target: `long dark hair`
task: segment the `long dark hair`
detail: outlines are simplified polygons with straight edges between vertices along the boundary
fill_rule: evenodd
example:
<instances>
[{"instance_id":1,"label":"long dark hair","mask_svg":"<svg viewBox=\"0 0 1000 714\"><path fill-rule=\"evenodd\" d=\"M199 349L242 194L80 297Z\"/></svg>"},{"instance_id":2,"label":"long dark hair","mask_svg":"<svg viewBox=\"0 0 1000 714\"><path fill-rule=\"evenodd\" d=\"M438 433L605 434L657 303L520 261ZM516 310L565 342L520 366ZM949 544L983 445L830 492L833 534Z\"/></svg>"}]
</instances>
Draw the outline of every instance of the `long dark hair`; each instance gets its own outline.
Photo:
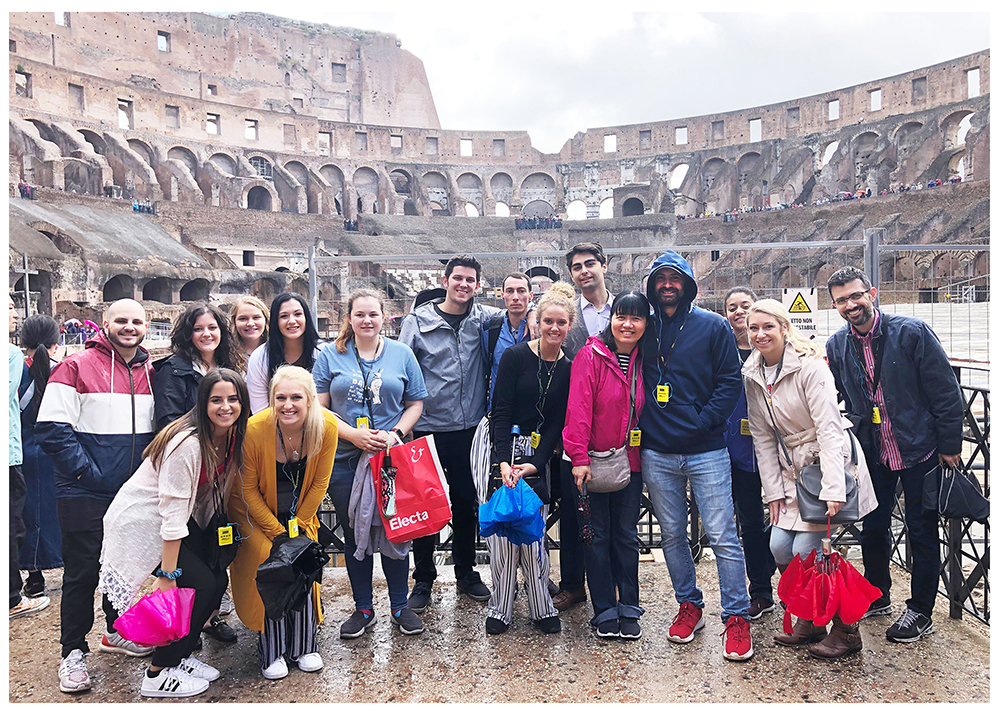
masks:
<instances>
[{"instance_id":1,"label":"long dark hair","mask_svg":"<svg viewBox=\"0 0 1000 714\"><path fill-rule=\"evenodd\" d=\"M611 312L611 320L618 314L644 318L648 322L650 318L650 304L646 296L635 290L618 294L612 303ZM610 320L608 325L598 336L613 353L618 349L612 331L612 324Z\"/></svg>"},{"instance_id":2,"label":"long dark hair","mask_svg":"<svg viewBox=\"0 0 1000 714\"><path fill-rule=\"evenodd\" d=\"M35 314L27 318L21 325L21 345L28 349L32 362L29 368L29 373L34 383L34 394L31 401L37 408L43 396L50 373L50 358L48 350L52 345L59 343L60 335L58 323L52 318L46 315Z\"/></svg>"},{"instance_id":3,"label":"long dark hair","mask_svg":"<svg viewBox=\"0 0 1000 714\"><path fill-rule=\"evenodd\" d=\"M166 456L166 448L174 437L185 431L198 440L204 468L211 478L220 464L211 442L212 423L208 416L207 409L212 389L221 382L228 382L234 385L241 405L241 412L231 431L233 440L232 452L229 458L229 465L224 476L224 496L227 503L233 480L232 476L242 465L242 449L250 412L249 396L245 380L238 372L227 368L212 368L202 378L198 387L196 405L189 411L165 427L144 450L143 457L151 460L154 467L158 469Z\"/></svg>"},{"instance_id":4,"label":"long dark hair","mask_svg":"<svg viewBox=\"0 0 1000 714\"><path fill-rule=\"evenodd\" d=\"M233 340L228 321L224 314L216 307L205 303L197 303L188 307L178 320L173 329L170 336L172 352L181 356L193 364L201 361L201 354L193 342L194 323L204 314L209 314L218 322L220 342L214 353L215 367L231 369L235 367L233 356Z\"/></svg>"},{"instance_id":5,"label":"long dark hair","mask_svg":"<svg viewBox=\"0 0 1000 714\"><path fill-rule=\"evenodd\" d=\"M271 303L269 320L270 334L267 343L268 369L268 384L270 384L276 369L283 364L286 364L284 338L278 326L278 318L281 305L291 300L295 300L301 305L306 323L303 340L303 349L300 357L294 364L311 372L314 360L312 355L321 340L314 324L310 311L305 299L297 293L285 292L275 297Z\"/></svg>"}]
</instances>

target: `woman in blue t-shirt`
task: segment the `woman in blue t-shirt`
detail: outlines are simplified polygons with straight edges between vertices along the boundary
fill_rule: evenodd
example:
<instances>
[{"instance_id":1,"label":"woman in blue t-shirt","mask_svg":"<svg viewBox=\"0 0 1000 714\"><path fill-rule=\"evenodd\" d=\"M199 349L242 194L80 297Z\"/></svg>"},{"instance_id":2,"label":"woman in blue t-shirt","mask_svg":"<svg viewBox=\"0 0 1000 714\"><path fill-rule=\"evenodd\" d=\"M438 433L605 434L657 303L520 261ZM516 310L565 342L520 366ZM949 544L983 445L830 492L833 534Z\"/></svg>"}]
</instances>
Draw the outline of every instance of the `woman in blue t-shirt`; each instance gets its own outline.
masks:
<instances>
[{"instance_id":1,"label":"woman in blue t-shirt","mask_svg":"<svg viewBox=\"0 0 1000 714\"><path fill-rule=\"evenodd\" d=\"M366 555L362 561L355 557L356 545L348 514L356 471L364 452L375 453L401 442L420 417L427 392L419 365L410 347L380 336L384 318L384 302L379 292L368 288L355 291L349 296L336 342L325 346L314 365L313 374L321 404L338 416L340 440L328 489L345 536L345 558L357 611L341 626L341 638L352 639L361 636L375 620L372 585L373 555ZM380 558L389 589L391 618L403 634L416 635L424 630L420 617L407 607L409 558L395 559L383 553Z\"/></svg>"}]
</instances>

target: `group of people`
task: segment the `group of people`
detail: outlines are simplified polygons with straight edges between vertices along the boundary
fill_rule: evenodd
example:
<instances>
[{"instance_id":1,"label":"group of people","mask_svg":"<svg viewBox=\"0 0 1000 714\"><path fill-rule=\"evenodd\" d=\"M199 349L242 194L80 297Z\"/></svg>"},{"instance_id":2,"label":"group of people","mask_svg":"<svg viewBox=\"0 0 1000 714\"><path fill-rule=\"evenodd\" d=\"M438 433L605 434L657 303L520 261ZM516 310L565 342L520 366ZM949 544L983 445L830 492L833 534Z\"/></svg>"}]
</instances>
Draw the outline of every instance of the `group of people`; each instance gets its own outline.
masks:
<instances>
[{"instance_id":1,"label":"group of people","mask_svg":"<svg viewBox=\"0 0 1000 714\"><path fill-rule=\"evenodd\" d=\"M140 201L135 199L132 202L133 213L155 214L155 208L151 201L145 200Z\"/></svg>"},{"instance_id":2,"label":"group of people","mask_svg":"<svg viewBox=\"0 0 1000 714\"><path fill-rule=\"evenodd\" d=\"M458 592L486 604L485 632L496 636L509 629L521 569L531 618L544 634L561 631L560 612L590 598L596 637L641 638L637 522L644 485L651 501L678 610L666 635L673 643L688 644L705 625L705 604L687 539L689 488L718 566L725 659L740 661L754 656L750 623L775 609L773 573L816 547L827 526L804 522L798 513L794 480L801 468L820 458L827 514L834 516L845 503L845 467L858 479L865 575L882 593L867 615L890 615L890 520L896 483L902 482L914 562L910 600L886 637L908 643L930 633L939 564L936 515L921 508L922 477L935 463L959 464L963 410L958 382L932 329L913 317L883 313L875 307L877 292L861 270L841 268L827 284L833 303L847 322L827 343L827 358L796 330L782 304L735 286L726 298L725 317L696 306L698 287L691 266L671 250L653 262L643 290L612 295L606 284L607 260L599 243L581 243L565 255L574 286L558 281L534 302L528 275L513 272L503 280L504 310L475 303L482 267L472 255L455 256L444 267L444 296L414 307L395 342L381 336L386 314L383 295L371 289L356 290L346 301L336 342L322 345L305 300L292 292L276 296L269 309L253 297L238 298L228 316L206 304L191 305L174 325L171 356L152 366L141 344L147 327L144 309L131 299L114 302L85 350L56 363L49 335L31 339L30 397L17 395L25 367L20 351L11 346L11 412L23 425L11 442L11 617L31 614L49 603L37 589L23 594L17 561L26 478L55 493L63 568L60 690L73 693L91 688L86 661L96 587L104 593L105 630L100 650L153 658L140 683L143 696L172 697L202 693L221 672L194 657L202 631L236 635L219 617L229 581L236 614L258 637L259 670L267 680L285 677L290 664L309 672L323 667L315 632L324 615L317 585L279 620L268 617L253 578L279 536L321 538L318 508L329 493L341 525L355 610L339 627L342 639L362 637L377 619L371 578L377 551L388 586L390 620L403 635L418 635L434 598L436 534L402 544L375 537L379 516L369 457L410 439L432 434L452 502L451 552ZM475 568L480 495L474 471L480 449L486 449L494 488L514 487L523 478L547 506L560 498L560 583L552 583L546 541L517 545L501 535L489 535L490 587ZM127 641L113 627L152 573L159 591L186 586L196 591L190 635L165 647L149 648ZM800 619L779 644L805 645L815 657L837 658L861 649L859 628L835 619L830 631ZM582 536L578 507L589 504L589 522Z\"/></svg>"},{"instance_id":3,"label":"group of people","mask_svg":"<svg viewBox=\"0 0 1000 714\"><path fill-rule=\"evenodd\" d=\"M355 220L344 220L343 224L344 226L344 230L350 232L358 232L358 222Z\"/></svg>"},{"instance_id":4,"label":"group of people","mask_svg":"<svg viewBox=\"0 0 1000 714\"><path fill-rule=\"evenodd\" d=\"M523 229L557 229L562 227L562 220L554 216L532 216L528 217L521 217L515 218L515 228L520 230Z\"/></svg>"}]
</instances>

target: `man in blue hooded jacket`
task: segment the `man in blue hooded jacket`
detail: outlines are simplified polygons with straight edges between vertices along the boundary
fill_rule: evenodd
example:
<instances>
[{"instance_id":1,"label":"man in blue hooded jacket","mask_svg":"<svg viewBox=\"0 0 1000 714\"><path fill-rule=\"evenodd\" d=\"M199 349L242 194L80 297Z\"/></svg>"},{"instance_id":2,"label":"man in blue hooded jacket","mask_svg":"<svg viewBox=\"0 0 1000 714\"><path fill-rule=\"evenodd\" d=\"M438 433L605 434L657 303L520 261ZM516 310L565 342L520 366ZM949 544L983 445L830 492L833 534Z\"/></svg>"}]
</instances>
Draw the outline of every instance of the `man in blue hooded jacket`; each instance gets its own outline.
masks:
<instances>
[{"instance_id":1,"label":"man in blue hooded jacket","mask_svg":"<svg viewBox=\"0 0 1000 714\"><path fill-rule=\"evenodd\" d=\"M703 595L696 583L696 573L687 538L687 487L689 483L717 562L725 636L723 656L728 660L747 660L753 655L748 618L750 600L746 584L744 560L736 529L731 488L731 464L724 437L727 422L737 402L742 386L736 342L725 318L693 305L698 288L689 264L679 254L668 250L653 263L645 290L655 311L643 339L643 376L647 392L646 405L640 418L642 474L661 530L662 548L680 610L668 632L668 640L687 644L705 624Z\"/></svg>"}]
</instances>

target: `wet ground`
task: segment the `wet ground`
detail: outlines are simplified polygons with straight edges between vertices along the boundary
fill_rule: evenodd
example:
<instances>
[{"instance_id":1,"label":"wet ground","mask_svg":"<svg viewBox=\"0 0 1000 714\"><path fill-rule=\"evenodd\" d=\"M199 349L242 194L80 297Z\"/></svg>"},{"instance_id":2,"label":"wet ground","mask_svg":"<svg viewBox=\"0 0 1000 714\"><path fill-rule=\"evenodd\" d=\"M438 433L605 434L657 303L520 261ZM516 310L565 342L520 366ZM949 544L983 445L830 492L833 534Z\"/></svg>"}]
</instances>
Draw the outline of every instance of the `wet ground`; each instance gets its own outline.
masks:
<instances>
[{"instance_id":1,"label":"wet ground","mask_svg":"<svg viewBox=\"0 0 1000 714\"><path fill-rule=\"evenodd\" d=\"M914 645L888 643L883 634L895 617L879 617L861 621L864 651L834 663L813 660L802 650L776 646L770 638L781 629L780 609L751 625L756 654L749 662L735 663L723 660L719 598L714 560L704 558L697 566L699 583L705 592L707 625L688 646L672 644L665 636L676 609L665 564L645 561L640 566L643 637L639 641L598 640L587 625L592 613L588 602L562 613L562 633L543 635L527 621L527 603L522 592L515 606L515 622L505 635L485 636L485 605L457 595L450 567L441 568L422 636L403 636L389 623L387 590L377 565L375 586L377 622L367 636L351 641L339 640L339 625L354 610L345 569L328 568L322 588L327 619L318 632L325 667L316 674L292 669L287 679L271 682L259 676L255 634L242 626L234 613L227 619L240 635L239 642L227 646L205 637L200 658L223 671L222 677L193 701L204 702L977 702L989 702L989 629L973 619L950 620L945 601L939 597L934 619L936 632ZM59 571L46 572L52 605L38 615L10 622L10 702L137 702L144 660L97 652L100 624L91 633L89 669L94 686L88 694L69 695L58 692ZM905 572L893 570L899 611L909 583ZM485 582L489 582L488 566L479 566Z\"/></svg>"}]
</instances>

